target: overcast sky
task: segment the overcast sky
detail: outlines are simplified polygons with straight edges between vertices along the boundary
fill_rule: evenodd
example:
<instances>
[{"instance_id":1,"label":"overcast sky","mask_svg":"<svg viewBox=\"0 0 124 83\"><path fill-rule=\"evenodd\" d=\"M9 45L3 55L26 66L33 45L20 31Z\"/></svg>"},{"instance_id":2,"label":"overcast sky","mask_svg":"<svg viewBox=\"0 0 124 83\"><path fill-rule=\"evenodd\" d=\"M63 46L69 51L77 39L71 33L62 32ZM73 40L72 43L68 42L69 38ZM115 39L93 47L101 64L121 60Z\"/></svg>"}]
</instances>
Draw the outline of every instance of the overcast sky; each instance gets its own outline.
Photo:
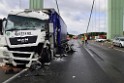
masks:
<instances>
[{"instance_id":1,"label":"overcast sky","mask_svg":"<svg viewBox=\"0 0 124 83\"><path fill-rule=\"evenodd\" d=\"M92 1L94 0L58 0L59 7L60 11L60 14L67 25L68 29L68 32L72 34L76 34L75 35L82 33L85 33L86 31L87 26L89 17L92 4ZM100 32L105 31L106 33L107 29L107 0L95 0L94 10L92 16L90 24L88 31L89 32L93 31L93 32L97 31ZM0 18L6 17L9 11L14 10L19 10L20 8L23 9L27 9L29 6L29 0L4 0L0 0ZM57 9L56 8L55 0L44 0L44 7L47 8L53 8ZM21 3L19 2L21 1Z\"/></svg>"}]
</instances>

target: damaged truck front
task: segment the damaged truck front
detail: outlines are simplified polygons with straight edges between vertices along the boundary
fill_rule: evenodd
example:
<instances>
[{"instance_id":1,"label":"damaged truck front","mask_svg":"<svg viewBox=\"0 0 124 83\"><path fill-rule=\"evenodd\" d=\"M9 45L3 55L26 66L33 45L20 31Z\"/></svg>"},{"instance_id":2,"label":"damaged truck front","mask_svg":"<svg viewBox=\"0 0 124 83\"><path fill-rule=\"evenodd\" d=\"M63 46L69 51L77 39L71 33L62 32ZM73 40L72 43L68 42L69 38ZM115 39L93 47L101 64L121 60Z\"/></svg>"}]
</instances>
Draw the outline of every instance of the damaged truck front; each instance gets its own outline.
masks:
<instances>
[{"instance_id":1,"label":"damaged truck front","mask_svg":"<svg viewBox=\"0 0 124 83\"><path fill-rule=\"evenodd\" d=\"M3 62L8 65L18 66L19 65L23 65L26 67L30 67L33 62L39 62L42 64L44 64L46 62L50 62L52 59L57 53L60 54L62 53L62 48L61 46L62 42L66 41L67 30L66 26L64 22L54 9L44 9L42 10L31 10L17 11L13 11L9 13L7 19L4 18L2 23L3 25L0 37L0 53L1 53L0 57L3 58Z\"/></svg>"}]
</instances>

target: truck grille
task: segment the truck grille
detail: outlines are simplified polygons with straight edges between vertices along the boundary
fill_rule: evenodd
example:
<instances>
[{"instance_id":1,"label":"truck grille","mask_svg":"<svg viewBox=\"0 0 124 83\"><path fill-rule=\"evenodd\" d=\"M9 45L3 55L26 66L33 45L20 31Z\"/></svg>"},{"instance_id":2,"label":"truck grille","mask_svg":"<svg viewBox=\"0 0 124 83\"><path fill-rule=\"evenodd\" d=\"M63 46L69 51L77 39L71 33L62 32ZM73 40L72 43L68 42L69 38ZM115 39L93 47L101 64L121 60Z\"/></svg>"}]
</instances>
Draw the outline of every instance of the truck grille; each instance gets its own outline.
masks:
<instances>
[{"instance_id":1,"label":"truck grille","mask_svg":"<svg viewBox=\"0 0 124 83\"><path fill-rule=\"evenodd\" d=\"M32 54L25 54L17 53L13 53L13 56L17 58L17 57L20 58L30 58L30 55ZM27 64L29 63L29 61L21 60L14 60L16 63Z\"/></svg>"},{"instance_id":2,"label":"truck grille","mask_svg":"<svg viewBox=\"0 0 124 83\"><path fill-rule=\"evenodd\" d=\"M24 44L36 43L37 37L38 36L27 36L25 37L21 37L9 38L11 45L15 45Z\"/></svg>"},{"instance_id":3,"label":"truck grille","mask_svg":"<svg viewBox=\"0 0 124 83\"><path fill-rule=\"evenodd\" d=\"M28 47L23 47L15 48L11 48L7 46L8 50L10 51L14 51L27 52L33 52L37 50L37 47L36 46Z\"/></svg>"},{"instance_id":4,"label":"truck grille","mask_svg":"<svg viewBox=\"0 0 124 83\"><path fill-rule=\"evenodd\" d=\"M29 62L29 61L17 60L13 60L17 63L28 64Z\"/></svg>"},{"instance_id":5,"label":"truck grille","mask_svg":"<svg viewBox=\"0 0 124 83\"><path fill-rule=\"evenodd\" d=\"M30 55L32 54L23 54L17 53L13 53L14 58L15 57L26 58L30 58Z\"/></svg>"}]
</instances>

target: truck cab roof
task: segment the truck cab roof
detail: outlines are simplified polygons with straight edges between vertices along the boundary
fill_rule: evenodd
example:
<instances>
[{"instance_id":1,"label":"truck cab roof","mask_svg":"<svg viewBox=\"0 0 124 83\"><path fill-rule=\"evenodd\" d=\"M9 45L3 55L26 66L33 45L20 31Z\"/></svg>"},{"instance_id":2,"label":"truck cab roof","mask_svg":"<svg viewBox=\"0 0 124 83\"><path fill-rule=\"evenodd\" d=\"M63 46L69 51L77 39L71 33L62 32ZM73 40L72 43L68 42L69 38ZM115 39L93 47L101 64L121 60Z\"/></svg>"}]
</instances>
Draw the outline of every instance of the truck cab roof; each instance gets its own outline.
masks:
<instances>
[{"instance_id":1,"label":"truck cab roof","mask_svg":"<svg viewBox=\"0 0 124 83\"><path fill-rule=\"evenodd\" d=\"M42 20L48 20L49 19L49 15L45 13L41 10L21 10L19 11L12 11L8 14L11 15L21 16L23 17L36 18Z\"/></svg>"}]
</instances>

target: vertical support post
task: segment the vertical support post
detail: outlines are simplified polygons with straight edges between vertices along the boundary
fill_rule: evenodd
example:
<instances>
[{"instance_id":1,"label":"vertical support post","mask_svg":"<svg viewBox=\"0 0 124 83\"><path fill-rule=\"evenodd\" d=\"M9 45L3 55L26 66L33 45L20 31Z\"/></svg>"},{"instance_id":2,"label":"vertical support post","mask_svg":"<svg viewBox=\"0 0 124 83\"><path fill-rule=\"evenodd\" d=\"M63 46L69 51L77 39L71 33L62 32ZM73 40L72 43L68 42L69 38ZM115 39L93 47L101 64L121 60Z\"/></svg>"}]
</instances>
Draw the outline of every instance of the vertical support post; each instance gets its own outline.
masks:
<instances>
[{"instance_id":1,"label":"vertical support post","mask_svg":"<svg viewBox=\"0 0 124 83\"><path fill-rule=\"evenodd\" d=\"M124 6L122 5L124 5L124 1L122 0L108 0L108 31L107 38L110 39L111 39L118 36L123 36L123 10Z\"/></svg>"},{"instance_id":2,"label":"vertical support post","mask_svg":"<svg viewBox=\"0 0 124 83\"><path fill-rule=\"evenodd\" d=\"M38 10L43 9L43 0L30 0L29 7L29 9L34 9Z\"/></svg>"}]
</instances>

